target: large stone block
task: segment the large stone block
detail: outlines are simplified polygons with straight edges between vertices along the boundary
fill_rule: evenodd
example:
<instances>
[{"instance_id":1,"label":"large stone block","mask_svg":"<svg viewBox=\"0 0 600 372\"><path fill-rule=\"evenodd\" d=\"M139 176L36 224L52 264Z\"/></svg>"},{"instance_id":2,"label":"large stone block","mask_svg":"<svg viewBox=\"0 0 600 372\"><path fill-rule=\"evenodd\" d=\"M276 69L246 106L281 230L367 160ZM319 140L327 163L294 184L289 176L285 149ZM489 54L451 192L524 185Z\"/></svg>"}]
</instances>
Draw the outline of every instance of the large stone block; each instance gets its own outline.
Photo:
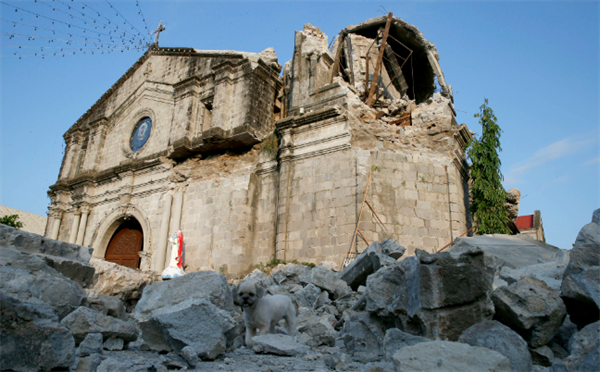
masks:
<instances>
[{"instance_id":1,"label":"large stone block","mask_svg":"<svg viewBox=\"0 0 600 372\"><path fill-rule=\"evenodd\" d=\"M564 320L567 314L565 306L560 297L542 281L530 277L526 277L509 286L499 288L493 292L492 297L496 311L494 318L507 325L520 334L528 343L533 348L547 344L557 332Z\"/></svg>"},{"instance_id":2,"label":"large stone block","mask_svg":"<svg viewBox=\"0 0 600 372\"><path fill-rule=\"evenodd\" d=\"M600 208L593 213L592 222L586 225L580 230L571 253L570 260L564 275L561 287L561 295L564 301L572 321L580 328L588 324L599 320L600 316Z\"/></svg>"},{"instance_id":3,"label":"large stone block","mask_svg":"<svg viewBox=\"0 0 600 372\"><path fill-rule=\"evenodd\" d=\"M576 334L571 341L571 355L564 360L556 361L551 368L551 372L579 372L588 371L593 372L597 371L600 364L600 321L588 325Z\"/></svg>"},{"instance_id":4,"label":"large stone block","mask_svg":"<svg viewBox=\"0 0 600 372\"><path fill-rule=\"evenodd\" d=\"M464 372L507 372L511 371L509 359L496 351L481 347L475 347L463 343L443 341L433 341L425 343L420 343L416 345L404 347L395 352L393 359L397 371L426 371L449 372L463 371Z\"/></svg>"},{"instance_id":5,"label":"large stone block","mask_svg":"<svg viewBox=\"0 0 600 372\"><path fill-rule=\"evenodd\" d=\"M476 324L470 327L462 333L457 341L474 346L482 347L496 351L508 358L513 372L525 372L529 371L533 368L532 359L527 344L522 337L508 327L499 322L491 320L487 320Z\"/></svg>"},{"instance_id":6,"label":"large stone block","mask_svg":"<svg viewBox=\"0 0 600 372\"><path fill-rule=\"evenodd\" d=\"M1 336L0 359L0 370L32 371L60 369L67 370L75 360L75 342L70 331L58 323L58 313L54 307L43 303L34 304L23 302L5 295L0 291L0 332Z\"/></svg>"},{"instance_id":7,"label":"large stone block","mask_svg":"<svg viewBox=\"0 0 600 372\"><path fill-rule=\"evenodd\" d=\"M192 299L207 299L217 307L231 312L234 308L232 296L228 286L226 278L221 274L211 271L199 271L166 281L154 283L145 288L141 299L138 303L134 311L134 317L139 321L143 321L147 320L152 316L154 312L161 310L161 308L173 306L185 301Z\"/></svg>"},{"instance_id":8,"label":"large stone block","mask_svg":"<svg viewBox=\"0 0 600 372\"><path fill-rule=\"evenodd\" d=\"M41 303L42 302L57 307L60 319L64 317L80 305L84 297L84 291L79 285L48 266L44 260L37 256L7 248L0 247L0 290L5 294L22 301Z\"/></svg>"},{"instance_id":9,"label":"large stone block","mask_svg":"<svg viewBox=\"0 0 600 372\"><path fill-rule=\"evenodd\" d=\"M234 329L235 321L228 312L218 308L207 298L192 298L176 304L160 308L153 311L150 317L138 322L142 333L142 337L151 349L157 351L174 351L181 354L183 347L191 346L200 358L212 360L225 351L228 333Z\"/></svg>"},{"instance_id":10,"label":"large stone block","mask_svg":"<svg viewBox=\"0 0 600 372\"><path fill-rule=\"evenodd\" d=\"M383 354L382 344L385 334L385 329L387 328L380 318L367 312L360 312L352 315L344 323L343 329L340 332L340 338L344 343L346 348L355 360L366 362L379 360Z\"/></svg>"},{"instance_id":11,"label":"large stone block","mask_svg":"<svg viewBox=\"0 0 600 372\"><path fill-rule=\"evenodd\" d=\"M332 294L335 300L336 299L350 293L351 289L345 282L337 277L337 274L327 267L323 266L317 266L302 274L299 278L300 283L308 284L312 284Z\"/></svg>"},{"instance_id":12,"label":"large stone block","mask_svg":"<svg viewBox=\"0 0 600 372\"><path fill-rule=\"evenodd\" d=\"M396 351L404 347L409 346L415 345L419 343L428 342L430 341L430 339L423 337L413 335L402 331L396 328L391 328L386 331L385 336L383 342L383 346L385 357L387 361L393 361L393 356Z\"/></svg>"},{"instance_id":13,"label":"large stone block","mask_svg":"<svg viewBox=\"0 0 600 372\"><path fill-rule=\"evenodd\" d=\"M458 237L447 252L462 252L476 248L483 250L485 254L485 264L489 271L494 274L494 286L498 287L512 284L521 278L527 276L534 277L545 282L555 290L559 292L563 274L569 259L569 251L561 249L545 243L520 237L507 235L487 235L471 237Z\"/></svg>"}]
</instances>

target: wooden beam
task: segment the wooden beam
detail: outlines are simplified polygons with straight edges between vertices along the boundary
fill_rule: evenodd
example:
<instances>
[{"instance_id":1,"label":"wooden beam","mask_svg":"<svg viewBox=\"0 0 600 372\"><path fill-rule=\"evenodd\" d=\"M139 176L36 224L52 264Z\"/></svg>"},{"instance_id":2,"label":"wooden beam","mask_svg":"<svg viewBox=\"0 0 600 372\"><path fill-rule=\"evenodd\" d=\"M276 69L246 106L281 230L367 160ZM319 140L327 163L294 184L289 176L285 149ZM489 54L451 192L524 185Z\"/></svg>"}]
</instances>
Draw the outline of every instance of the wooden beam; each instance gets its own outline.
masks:
<instances>
[{"instance_id":1,"label":"wooden beam","mask_svg":"<svg viewBox=\"0 0 600 372\"><path fill-rule=\"evenodd\" d=\"M377 81L380 68L381 68L383 57L385 50L386 41L388 36L391 23L394 13L390 12L387 19L386 24L380 46L378 58L377 60L372 82L366 104L369 106L371 106L373 102L373 98L375 90L378 86Z\"/></svg>"}]
</instances>

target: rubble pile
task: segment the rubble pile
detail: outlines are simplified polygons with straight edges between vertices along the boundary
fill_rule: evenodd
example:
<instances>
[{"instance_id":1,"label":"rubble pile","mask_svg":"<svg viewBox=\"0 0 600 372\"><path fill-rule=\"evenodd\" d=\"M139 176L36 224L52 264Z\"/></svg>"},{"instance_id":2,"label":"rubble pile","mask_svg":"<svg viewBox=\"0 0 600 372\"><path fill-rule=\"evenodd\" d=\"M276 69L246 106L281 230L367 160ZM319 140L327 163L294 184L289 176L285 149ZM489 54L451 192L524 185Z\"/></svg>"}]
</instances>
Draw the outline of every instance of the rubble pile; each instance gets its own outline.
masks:
<instances>
[{"instance_id":1,"label":"rubble pile","mask_svg":"<svg viewBox=\"0 0 600 372\"><path fill-rule=\"evenodd\" d=\"M244 345L245 328L240 307L234 306L231 290L234 286L221 274L211 271L194 272L172 280L150 283L142 279L137 286L142 298L126 307L121 298L83 289L78 281L52 267L49 263L74 259L87 268L86 257L76 257L83 247L67 244L55 252L43 251L48 244L37 243L31 236L8 227L0 226L0 290L2 347L0 353L0 369L20 371L59 370L84 371L156 371L179 370L227 371L328 370L365 371L464 370L491 371L595 371L600 361L600 324L597 307L600 236L600 210L596 210L592 221L581 230L571 254L549 245L505 236L488 236L458 239L448 251L432 254L418 250L416 256L404 257L405 249L392 240L375 242L340 272L332 271L331 264L311 267L300 264L279 265L268 275L257 269L245 278L261 284L268 294L286 294L298 309L296 335L287 335L282 325L276 333L256 336L251 350ZM94 285L98 289L106 284L97 281L113 276L105 269ZM560 286L554 284L558 273L548 276L548 272L563 272ZM7 239L18 234L26 239Z\"/></svg>"}]
</instances>

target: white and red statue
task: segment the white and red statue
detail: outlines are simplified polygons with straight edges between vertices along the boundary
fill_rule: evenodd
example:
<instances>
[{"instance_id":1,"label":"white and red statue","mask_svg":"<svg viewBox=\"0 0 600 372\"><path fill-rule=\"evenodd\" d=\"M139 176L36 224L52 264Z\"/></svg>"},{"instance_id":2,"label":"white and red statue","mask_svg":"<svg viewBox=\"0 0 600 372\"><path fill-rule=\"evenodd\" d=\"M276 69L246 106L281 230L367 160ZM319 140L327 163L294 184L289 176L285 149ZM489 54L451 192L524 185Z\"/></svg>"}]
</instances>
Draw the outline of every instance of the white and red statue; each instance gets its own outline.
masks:
<instances>
[{"instance_id":1,"label":"white and red statue","mask_svg":"<svg viewBox=\"0 0 600 372\"><path fill-rule=\"evenodd\" d=\"M183 268L184 246L183 239L183 235L182 231L178 231L175 235L174 233L169 240L170 246L170 252L169 263L166 269L165 268L161 275L162 279L172 279L181 276L186 275Z\"/></svg>"}]
</instances>

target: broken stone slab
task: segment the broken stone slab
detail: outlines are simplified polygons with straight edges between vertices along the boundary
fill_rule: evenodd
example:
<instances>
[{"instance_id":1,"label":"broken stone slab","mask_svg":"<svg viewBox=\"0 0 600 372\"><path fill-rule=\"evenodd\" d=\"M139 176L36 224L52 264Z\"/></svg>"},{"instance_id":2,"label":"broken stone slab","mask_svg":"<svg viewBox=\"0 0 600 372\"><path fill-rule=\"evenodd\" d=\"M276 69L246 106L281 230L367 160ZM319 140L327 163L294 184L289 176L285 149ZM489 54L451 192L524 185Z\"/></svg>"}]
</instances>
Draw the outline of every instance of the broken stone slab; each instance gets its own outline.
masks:
<instances>
[{"instance_id":1,"label":"broken stone slab","mask_svg":"<svg viewBox=\"0 0 600 372\"><path fill-rule=\"evenodd\" d=\"M41 303L46 303L57 308L61 319L80 305L85 295L84 291L78 284L64 276L46 264L44 260L37 256L12 249L0 247L0 291L9 296L22 301Z\"/></svg>"},{"instance_id":2,"label":"broken stone slab","mask_svg":"<svg viewBox=\"0 0 600 372\"><path fill-rule=\"evenodd\" d=\"M283 356L298 356L306 354L309 349L306 345L303 345L295 341L293 337L287 335L277 334L267 334L265 335L260 335L253 338L254 343L252 349L256 353L271 354Z\"/></svg>"},{"instance_id":3,"label":"broken stone slab","mask_svg":"<svg viewBox=\"0 0 600 372\"><path fill-rule=\"evenodd\" d=\"M461 237L456 239L447 252L463 252L477 247L485 252L485 264L490 272L494 274L494 288L511 284L526 276L534 277L547 283L552 288L558 291L562 279L562 275L568 263L570 252L539 241L524 239L510 235L497 234L471 237Z\"/></svg>"},{"instance_id":4,"label":"broken stone slab","mask_svg":"<svg viewBox=\"0 0 600 372\"><path fill-rule=\"evenodd\" d=\"M191 298L185 301L169 306L159 308L152 312L151 316L139 321L139 326L142 331L142 336L151 350L162 352L170 350L180 354L184 347L189 346L193 347L195 353L202 359L212 360L225 351L228 333L235 328L235 321L228 312L217 307L207 298Z\"/></svg>"},{"instance_id":5,"label":"broken stone slab","mask_svg":"<svg viewBox=\"0 0 600 372\"><path fill-rule=\"evenodd\" d=\"M580 230L571 253L570 260L564 274L561 289L561 295L569 313L572 322L581 328L600 319L600 208L593 212L592 222L586 225Z\"/></svg>"},{"instance_id":6,"label":"broken stone slab","mask_svg":"<svg viewBox=\"0 0 600 372\"><path fill-rule=\"evenodd\" d=\"M516 331L527 341L530 347L535 348L547 344L557 332L567 315L565 306L560 297L542 281L534 278L526 277L514 284L496 289L492 294L492 298L496 311L494 318Z\"/></svg>"},{"instance_id":7,"label":"broken stone slab","mask_svg":"<svg viewBox=\"0 0 600 372\"><path fill-rule=\"evenodd\" d=\"M53 268L66 277L74 281L84 288L88 287L92 284L95 272L94 267L86 263L80 261L57 256L39 255L40 257L44 259L47 265Z\"/></svg>"},{"instance_id":8,"label":"broken stone slab","mask_svg":"<svg viewBox=\"0 0 600 372\"><path fill-rule=\"evenodd\" d=\"M78 348L78 357L85 357L94 354L103 354L103 337L101 333L88 333L85 338L80 344Z\"/></svg>"},{"instance_id":9,"label":"broken stone slab","mask_svg":"<svg viewBox=\"0 0 600 372\"><path fill-rule=\"evenodd\" d=\"M383 342L383 348L386 360L391 362L393 360L393 356L396 351L404 347L409 346L415 345L419 343L432 341L430 339L423 337L413 335L402 331L396 328L391 328L386 331L385 336Z\"/></svg>"},{"instance_id":10,"label":"broken stone slab","mask_svg":"<svg viewBox=\"0 0 600 372\"><path fill-rule=\"evenodd\" d=\"M93 309L101 312L105 315L107 315L126 321L128 320L128 318L125 307L122 301L116 297L112 296L103 296L96 298L87 298L87 306Z\"/></svg>"},{"instance_id":11,"label":"broken stone slab","mask_svg":"<svg viewBox=\"0 0 600 372\"><path fill-rule=\"evenodd\" d=\"M92 256L93 248L83 246L69 243L48 238L21 230L2 224L0 224L0 246L17 250L26 253L38 255L43 255L59 257L84 263L88 263Z\"/></svg>"},{"instance_id":12,"label":"broken stone slab","mask_svg":"<svg viewBox=\"0 0 600 372\"><path fill-rule=\"evenodd\" d=\"M390 327L384 323L384 321L375 315L367 312L360 312L352 314L345 322L342 329L339 334L340 339L342 340L346 348L354 360L363 362L367 362L380 360L383 353L382 344L385 334L385 329Z\"/></svg>"},{"instance_id":13,"label":"broken stone slab","mask_svg":"<svg viewBox=\"0 0 600 372\"><path fill-rule=\"evenodd\" d=\"M1 336L0 359L0 369L5 370L11 370L27 372L32 371L60 369L67 369L75 362L75 342L69 330L59 324L57 309L44 303L28 303L8 296L0 291L0 332Z\"/></svg>"},{"instance_id":14,"label":"broken stone slab","mask_svg":"<svg viewBox=\"0 0 600 372\"><path fill-rule=\"evenodd\" d=\"M288 264L286 265L279 265L273 270L271 274L271 278L277 285L281 286L283 285L287 286L300 283L300 276L308 272L310 268L304 265L298 264Z\"/></svg>"},{"instance_id":15,"label":"broken stone slab","mask_svg":"<svg viewBox=\"0 0 600 372\"><path fill-rule=\"evenodd\" d=\"M328 268L323 266L317 266L307 271L299 277L300 283L308 284L312 284L332 294L334 299L339 298L350 293L351 289L345 282L337 277L337 274Z\"/></svg>"},{"instance_id":16,"label":"broken stone slab","mask_svg":"<svg viewBox=\"0 0 600 372\"><path fill-rule=\"evenodd\" d=\"M324 315L319 317L314 316L309 318L302 322L302 324L298 326L298 331L307 335L308 337L306 344L312 348L324 345L334 347L338 332L333 328L332 322L335 322L335 317L328 315Z\"/></svg>"},{"instance_id":17,"label":"broken stone slab","mask_svg":"<svg viewBox=\"0 0 600 372\"><path fill-rule=\"evenodd\" d=\"M316 308L316 304L322 292L320 288L311 283L307 285L293 294L297 301L298 306L301 307L311 308ZM324 291L326 297L328 298L328 294Z\"/></svg>"},{"instance_id":18,"label":"broken stone slab","mask_svg":"<svg viewBox=\"0 0 600 372\"><path fill-rule=\"evenodd\" d=\"M89 263L94 267L95 271L93 282L91 286L86 289L89 297L113 296L119 298L129 310L133 309L141 297L145 287L153 282L151 273L146 273L97 258L92 258Z\"/></svg>"},{"instance_id":19,"label":"broken stone slab","mask_svg":"<svg viewBox=\"0 0 600 372\"><path fill-rule=\"evenodd\" d=\"M405 253L405 248L392 240L386 239L380 243L374 242L356 257L351 263L338 273L338 277L346 282L355 292L359 286L366 284L367 277L377 271L382 267L394 264L397 258L401 257Z\"/></svg>"},{"instance_id":20,"label":"broken stone slab","mask_svg":"<svg viewBox=\"0 0 600 372\"><path fill-rule=\"evenodd\" d=\"M139 322L148 321L156 311L162 312L162 308L174 306L182 302L194 299L207 299L217 307L229 311L234 311L234 306L231 292L229 289L226 278L222 274L211 271L199 271L182 276L168 281L158 282L148 286L144 289L142 297L136 306L133 315Z\"/></svg>"},{"instance_id":21,"label":"broken stone slab","mask_svg":"<svg viewBox=\"0 0 600 372\"><path fill-rule=\"evenodd\" d=\"M466 371L479 372L507 372L511 371L509 359L496 351L481 347L477 347L462 343L445 341L431 341L402 348L396 351L393 356L393 361L398 372L407 371L426 371L447 372Z\"/></svg>"},{"instance_id":22,"label":"broken stone slab","mask_svg":"<svg viewBox=\"0 0 600 372\"><path fill-rule=\"evenodd\" d=\"M465 343L472 346L483 347L497 352L503 355L509 359L512 372L524 372L532 370L532 359L527 344L520 335L508 327L497 321L491 320L486 320L470 327L463 332L457 342Z\"/></svg>"},{"instance_id":23,"label":"broken stone slab","mask_svg":"<svg viewBox=\"0 0 600 372\"><path fill-rule=\"evenodd\" d=\"M88 356L80 358L77 362L75 368L71 371L78 372L97 372L97 368L105 358L99 354L93 354Z\"/></svg>"},{"instance_id":24,"label":"broken stone slab","mask_svg":"<svg viewBox=\"0 0 600 372\"><path fill-rule=\"evenodd\" d=\"M123 339L128 342L136 340L138 335L136 327L131 323L105 315L95 310L81 306L61 320L61 324L70 330L78 344L84 340L89 333L102 333L104 340L112 337L118 337Z\"/></svg>"}]
</instances>

